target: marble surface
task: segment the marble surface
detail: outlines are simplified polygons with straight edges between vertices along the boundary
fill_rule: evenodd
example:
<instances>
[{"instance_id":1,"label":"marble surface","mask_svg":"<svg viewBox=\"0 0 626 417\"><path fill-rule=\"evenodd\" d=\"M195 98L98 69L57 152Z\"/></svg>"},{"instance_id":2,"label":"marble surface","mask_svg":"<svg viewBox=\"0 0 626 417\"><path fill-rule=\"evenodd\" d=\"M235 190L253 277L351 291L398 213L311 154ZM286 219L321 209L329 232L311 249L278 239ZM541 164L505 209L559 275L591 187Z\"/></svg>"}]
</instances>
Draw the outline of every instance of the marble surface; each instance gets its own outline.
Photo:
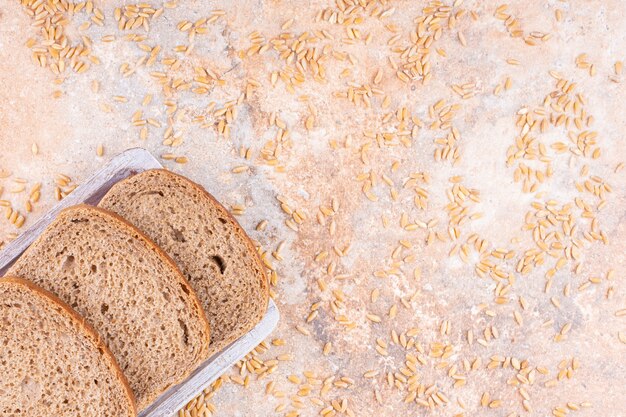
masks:
<instances>
[{"instance_id":1,"label":"marble surface","mask_svg":"<svg viewBox=\"0 0 626 417\"><path fill-rule=\"evenodd\" d=\"M108 159L129 147L146 147L168 167L202 184L231 210L264 252L273 276L273 294L283 318L267 344L198 398L182 415L332 415L387 416L397 415L486 416L560 415L617 417L626 415L625 184L625 79L620 62L625 60L624 1L510 1L507 8L491 1L307 1L272 0L147 2L139 12L150 22L128 30L118 29L114 2L96 2L75 13L58 13L56 35L44 34L46 8L0 0L0 197L10 219L0 218L0 243L23 231L10 221L27 226ZM84 51L59 65L56 52L83 43ZM41 182L40 199L29 208L27 200L36 200L36 184Z\"/></svg>"}]
</instances>

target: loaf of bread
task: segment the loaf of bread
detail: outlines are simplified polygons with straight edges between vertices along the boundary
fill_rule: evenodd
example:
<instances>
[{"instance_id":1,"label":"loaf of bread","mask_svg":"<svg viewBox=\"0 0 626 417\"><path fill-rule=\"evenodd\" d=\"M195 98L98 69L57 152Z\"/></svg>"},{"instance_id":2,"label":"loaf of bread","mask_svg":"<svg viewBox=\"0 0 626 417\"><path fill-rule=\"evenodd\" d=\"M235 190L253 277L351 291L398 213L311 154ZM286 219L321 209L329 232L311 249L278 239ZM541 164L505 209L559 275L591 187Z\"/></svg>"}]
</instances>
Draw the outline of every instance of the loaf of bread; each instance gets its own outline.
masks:
<instances>
[{"instance_id":1,"label":"loaf of bread","mask_svg":"<svg viewBox=\"0 0 626 417\"><path fill-rule=\"evenodd\" d=\"M55 294L82 315L102 337L126 375L134 392L139 410L145 408L169 387L184 380L206 357L209 347L209 325L195 293L171 259L138 230L114 214L101 209L84 205L64 209L9 270L9 274L22 277Z\"/></svg>"},{"instance_id":2,"label":"loaf of bread","mask_svg":"<svg viewBox=\"0 0 626 417\"><path fill-rule=\"evenodd\" d=\"M131 389L111 353L94 330L72 309L52 294L21 278L9 277L0 279L0 416L13 417L23 416L86 417L136 417L135 403Z\"/></svg>"},{"instance_id":3,"label":"loaf of bread","mask_svg":"<svg viewBox=\"0 0 626 417\"><path fill-rule=\"evenodd\" d=\"M261 319L266 311L269 299L269 288L263 265L254 246L236 220L201 186L183 177L165 170L150 170L130 177L114 185L98 205L118 214L140 229L170 255L198 294L210 323L212 332L211 353L217 352L253 328Z\"/></svg>"}]
</instances>

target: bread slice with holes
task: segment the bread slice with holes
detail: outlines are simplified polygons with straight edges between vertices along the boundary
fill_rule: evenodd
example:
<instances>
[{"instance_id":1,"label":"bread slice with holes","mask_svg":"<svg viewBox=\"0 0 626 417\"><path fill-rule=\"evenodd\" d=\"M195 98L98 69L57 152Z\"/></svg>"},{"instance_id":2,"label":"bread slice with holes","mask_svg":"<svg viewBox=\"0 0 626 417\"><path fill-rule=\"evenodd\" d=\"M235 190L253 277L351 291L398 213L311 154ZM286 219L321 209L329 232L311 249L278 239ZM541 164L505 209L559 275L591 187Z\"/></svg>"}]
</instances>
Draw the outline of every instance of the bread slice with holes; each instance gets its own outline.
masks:
<instances>
[{"instance_id":1,"label":"bread slice with holes","mask_svg":"<svg viewBox=\"0 0 626 417\"><path fill-rule=\"evenodd\" d=\"M136 397L139 410L143 410L169 387L182 381L206 358L209 347L209 326L200 303L193 290L169 257L138 230L113 213L92 206L80 205L63 210L9 270L9 274L23 277L55 294L82 315L100 334L125 373Z\"/></svg>"},{"instance_id":2,"label":"bread slice with holes","mask_svg":"<svg viewBox=\"0 0 626 417\"><path fill-rule=\"evenodd\" d=\"M212 332L211 353L217 352L253 328L262 318L267 309L269 298L268 284L263 265L254 246L242 228L221 204L202 187L186 178L165 170L149 170L130 177L114 185L98 205L119 214L144 232L171 256L198 294L210 323Z\"/></svg>"},{"instance_id":3,"label":"bread slice with holes","mask_svg":"<svg viewBox=\"0 0 626 417\"><path fill-rule=\"evenodd\" d=\"M0 279L0 416L108 417L135 417L136 411L133 394L121 370L110 352L95 331L72 309L52 294L21 278L10 277Z\"/></svg>"}]
</instances>

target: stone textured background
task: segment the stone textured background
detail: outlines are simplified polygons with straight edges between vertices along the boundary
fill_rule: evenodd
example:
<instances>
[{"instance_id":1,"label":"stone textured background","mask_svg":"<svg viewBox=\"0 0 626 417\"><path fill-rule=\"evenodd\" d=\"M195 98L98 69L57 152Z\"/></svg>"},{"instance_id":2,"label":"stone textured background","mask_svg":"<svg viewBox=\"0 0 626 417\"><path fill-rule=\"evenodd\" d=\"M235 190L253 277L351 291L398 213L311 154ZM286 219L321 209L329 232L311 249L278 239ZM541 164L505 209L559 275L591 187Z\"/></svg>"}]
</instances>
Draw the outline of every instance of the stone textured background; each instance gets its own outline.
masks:
<instances>
[{"instance_id":1,"label":"stone textured background","mask_svg":"<svg viewBox=\"0 0 626 417\"><path fill-rule=\"evenodd\" d=\"M194 401L181 415L392 415L491 416L530 415L625 416L626 407L625 184L625 76L620 70L626 48L624 1L511 1L507 8L490 1L284 1L272 0L148 2L143 11L150 26L119 31L114 2L91 2L77 13L58 13L68 46L87 45L81 58L63 59L64 70L55 75L55 51L67 47L60 34L45 42L46 8L26 1L0 0L0 198L9 218L0 218L0 241L4 244L28 225L115 154L131 147L146 147L169 168L202 184L231 210L264 252L273 274L273 292L283 317L278 329L262 347Z\"/></svg>"}]
</instances>

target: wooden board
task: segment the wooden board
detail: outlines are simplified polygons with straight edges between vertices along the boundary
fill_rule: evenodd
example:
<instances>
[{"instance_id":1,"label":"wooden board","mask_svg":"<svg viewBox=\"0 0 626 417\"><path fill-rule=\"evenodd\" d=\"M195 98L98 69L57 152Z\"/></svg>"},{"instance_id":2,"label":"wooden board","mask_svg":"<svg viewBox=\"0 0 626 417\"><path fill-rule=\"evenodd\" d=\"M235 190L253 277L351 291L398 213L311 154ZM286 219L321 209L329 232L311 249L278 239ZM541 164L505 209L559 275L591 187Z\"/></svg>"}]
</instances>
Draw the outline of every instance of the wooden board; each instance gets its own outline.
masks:
<instances>
[{"instance_id":1,"label":"wooden board","mask_svg":"<svg viewBox=\"0 0 626 417\"><path fill-rule=\"evenodd\" d=\"M115 157L104 167L93 175L44 215L0 252L0 276L4 274L13 263L43 231L62 209L81 203L96 205L114 184L129 176L149 169L162 168L161 164L145 149L135 148L126 151ZM272 333L279 320L279 312L274 302L270 299L268 310L259 324L248 333L200 365L186 381L171 388L162 395L151 405L139 413L139 417L172 417L191 400Z\"/></svg>"}]
</instances>

